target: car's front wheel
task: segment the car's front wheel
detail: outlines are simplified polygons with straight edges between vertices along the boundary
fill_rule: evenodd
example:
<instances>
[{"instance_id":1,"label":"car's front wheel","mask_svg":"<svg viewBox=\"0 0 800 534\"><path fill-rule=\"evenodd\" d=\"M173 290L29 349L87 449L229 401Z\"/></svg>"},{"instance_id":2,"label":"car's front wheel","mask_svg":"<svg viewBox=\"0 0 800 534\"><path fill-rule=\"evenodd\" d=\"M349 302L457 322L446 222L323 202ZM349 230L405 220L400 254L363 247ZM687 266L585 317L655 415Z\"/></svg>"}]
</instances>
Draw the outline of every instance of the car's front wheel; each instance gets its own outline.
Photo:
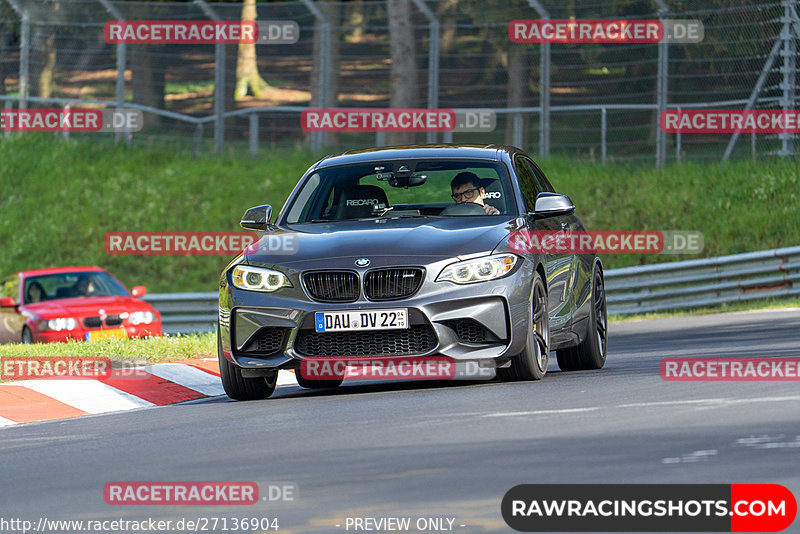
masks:
<instances>
[{"instance_id":1,"label":"car's front wheel","mask_svg":"<svg viewBox=\"0 0 800 534\"><path fill-rule=\"evenodd\" d=\"M220 335L218 329L218 356L221 378L224 390L229 397L236 400L256 400L269 398L275 390L278 372L277 370L271 376L251 378L242 376L242 369L227 360L223 354Z\"/></svg>"},{"instance_id":2,"label":"car's front wheel","mask_svg":"<svg viewBox=\"0 0 800 534\"><path fill-rule=\"evenodd\" d=\"M33 336L31 331L28 326L24 326L22 330L21 343L26 344L30 344L34 343Z\"/></svg>"},{"instance_id":3,"label":"car's front wheel","mask_svg":"<svg viewBox=\"0 0 800 534\"><path fill-rule=\"evenodd\" d=\"M607 307L603 276L599 266L595 266L593 275L592 292L592 303L587 331L585 339L577 346L556 351L559 367L564 371L601 369L604 365L607 353Z\"/></svg>"},{"instance_id":4,"label":"car's front wheel","mask_svg":"<svg viewBox=\"0 0 800 534\"><path fill-rule=\"evenodd\" d=\"M549 315L547 307L547 296L545 287L539 272L534 275L531 309L532 319L528 329L526 345L522 352L511 359L511 367L497 368L497 375L500 379L508 381L533 380L540 380L546 373L548 368L550 347L549 322Z\"/></svg>"}]
</instances>

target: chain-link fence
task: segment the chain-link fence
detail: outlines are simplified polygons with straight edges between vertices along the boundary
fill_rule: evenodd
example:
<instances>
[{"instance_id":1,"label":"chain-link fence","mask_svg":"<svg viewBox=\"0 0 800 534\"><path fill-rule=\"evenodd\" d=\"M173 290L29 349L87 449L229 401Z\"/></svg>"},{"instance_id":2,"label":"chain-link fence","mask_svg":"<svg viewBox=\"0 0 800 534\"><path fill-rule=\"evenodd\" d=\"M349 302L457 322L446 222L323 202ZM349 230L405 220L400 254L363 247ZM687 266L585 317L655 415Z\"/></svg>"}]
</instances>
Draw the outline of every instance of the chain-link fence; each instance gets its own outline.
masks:
<instances>
[{"instance_id":1,"label":"chain-link fence","mask_svg":"<svg viewBox=\"0 0 800 534\"><path fill-rule=\"evenodd\" d=\"M113 0L0 0L0 98L4 107L38 107L88 104L137 107L145 112L145 129L133 134L104 136L138 146L183 147L199 152L279 146L310 146L318 151L386 144L386 134L346 133L304 133L299 114L308 107L383 108L392 106L392 85L399 81L392 71L390 3L407 16L412 36L403 46L412 68L402 75L413 82L412 107L493 109L498 117L494 132L418 133L415 142L511 143L540 155L560 154L594 160L644 160L661 164L670 160L794 154L794 134L665 134L658 128L659 111L676 108L797 108L796 44L800 30L797 0L706 0L701 3L684 0L547 1L527 0L385 0L256 2L258 20L296 21L300 36L295 44L257 44L257 76L244 83L240 64L243 52L238 45L190 44L108 44L102 35L105 22L119 20L243 20L243 3L117 1ZM704 24L704 38L700 43L615 44L519 44L509 40L508 27L513 19L697 19Z\"/></svg>"}]
</instances>

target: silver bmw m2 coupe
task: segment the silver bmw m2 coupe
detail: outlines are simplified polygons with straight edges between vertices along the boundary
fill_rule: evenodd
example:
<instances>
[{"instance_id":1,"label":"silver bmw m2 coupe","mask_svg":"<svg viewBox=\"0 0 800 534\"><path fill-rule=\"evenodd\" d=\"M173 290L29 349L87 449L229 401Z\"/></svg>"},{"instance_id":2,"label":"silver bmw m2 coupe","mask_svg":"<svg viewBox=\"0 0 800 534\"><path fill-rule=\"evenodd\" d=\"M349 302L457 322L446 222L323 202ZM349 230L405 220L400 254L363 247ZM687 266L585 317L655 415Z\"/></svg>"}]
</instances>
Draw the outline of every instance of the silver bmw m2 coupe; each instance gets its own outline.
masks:
<instances>
[{"instance_id":1,"label":"silver bmw m2 coupe","mask_svg":"<svg viewBox=\"0 0 800 534\"><path fill-rule=\"evenodd\" d=\"M295 369L299 385L311 388L340 386L343 375L320 380L305 374L303 360L409 357L445 357L456 362L476 362L482 368L494 367L500 380L539 380L547 373L551 351L555 351L561 370L600 369L606 361L607 324L602 262L595 254L520 253L510 242L517 231L584 231L570 198L556 193L545 175L529 156L515 147L433 145L378 148L329 156L314 164L301 178L273 223L270 204L247 209L240 225L258 232L259 240L231 262L220 278L218 350L222 381L227 395L238 400L268 398L274 391L279 369Z\"/></svg>"}]
</instances>

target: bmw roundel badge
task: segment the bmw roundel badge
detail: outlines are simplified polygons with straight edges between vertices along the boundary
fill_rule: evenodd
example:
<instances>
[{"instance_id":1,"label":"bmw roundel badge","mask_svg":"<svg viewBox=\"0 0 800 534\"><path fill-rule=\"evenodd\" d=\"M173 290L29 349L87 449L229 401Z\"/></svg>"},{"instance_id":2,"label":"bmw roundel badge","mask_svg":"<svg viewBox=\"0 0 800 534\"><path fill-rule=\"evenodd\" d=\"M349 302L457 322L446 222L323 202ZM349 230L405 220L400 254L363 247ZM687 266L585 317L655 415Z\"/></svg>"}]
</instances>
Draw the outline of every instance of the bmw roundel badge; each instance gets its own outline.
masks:
<instances>
[{"instance_id":1,"label":"bmw roundel badge","mask_svg":"<svg viewBox=\"0 0 800 534\"><path fill-rule=\"evenodd\" d=\"M355 265L359 267L366 267L372 262L367 258L360 258L355 261Z\"/></svg>"}]
</instances>

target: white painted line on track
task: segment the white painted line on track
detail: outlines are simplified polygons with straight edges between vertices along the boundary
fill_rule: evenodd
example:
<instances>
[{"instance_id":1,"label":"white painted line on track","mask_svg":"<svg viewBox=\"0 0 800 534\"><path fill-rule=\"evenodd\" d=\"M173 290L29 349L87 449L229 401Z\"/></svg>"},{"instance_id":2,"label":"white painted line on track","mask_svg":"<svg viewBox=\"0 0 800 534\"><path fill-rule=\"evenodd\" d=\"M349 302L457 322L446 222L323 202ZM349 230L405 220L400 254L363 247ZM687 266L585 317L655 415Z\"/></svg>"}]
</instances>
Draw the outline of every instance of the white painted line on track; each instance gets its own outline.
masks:
<instances>
[{"instance_id":1,"label":"white painted line on track","mask_svg":"<svg viewBox=\"0 0 800 534\"><path fill-rule=\"evenodd\" d=\"M187 388L209 396L225 395L220 378L211 374L191 366L178 363L166 363L164 364L155 364L148 370L154 375Z\"/></svg>"},{"instance_id":2,"label":"white painted line on track","mask_svg":"<svg viewBox=\"0 0 800 534\"><path fill-rule=\"evenodd\" d=\"M95 414L139 408L154 405L149 402L119 390L95 380L29 380L24 382L24 387L28 388L88 413Z\"/></svg>"},{"instance_id":3,"label":"white painted line on track","mask_svg":"<svg viewBox=\"0 0 800 534\"><path fill-rule=\"evenodd\" d=\"M600 407L592 407L588 408L555 409L551 410L542 410L518 412L498 412L486 414L483 414L483 417L495 417L518 416L543 415L577 413L590 412L600 410Z\"/></svg>"},{"instance_id":4,"label":"white painted line on track","mask_svg":"<svg viewBox=\"0 0 800 534\"><path fill-rule=\"evenodd\" d=\"M8 426L18 424L18 423L2 417L0 417L0 427Z\"/></svg>"}]
</instances>

